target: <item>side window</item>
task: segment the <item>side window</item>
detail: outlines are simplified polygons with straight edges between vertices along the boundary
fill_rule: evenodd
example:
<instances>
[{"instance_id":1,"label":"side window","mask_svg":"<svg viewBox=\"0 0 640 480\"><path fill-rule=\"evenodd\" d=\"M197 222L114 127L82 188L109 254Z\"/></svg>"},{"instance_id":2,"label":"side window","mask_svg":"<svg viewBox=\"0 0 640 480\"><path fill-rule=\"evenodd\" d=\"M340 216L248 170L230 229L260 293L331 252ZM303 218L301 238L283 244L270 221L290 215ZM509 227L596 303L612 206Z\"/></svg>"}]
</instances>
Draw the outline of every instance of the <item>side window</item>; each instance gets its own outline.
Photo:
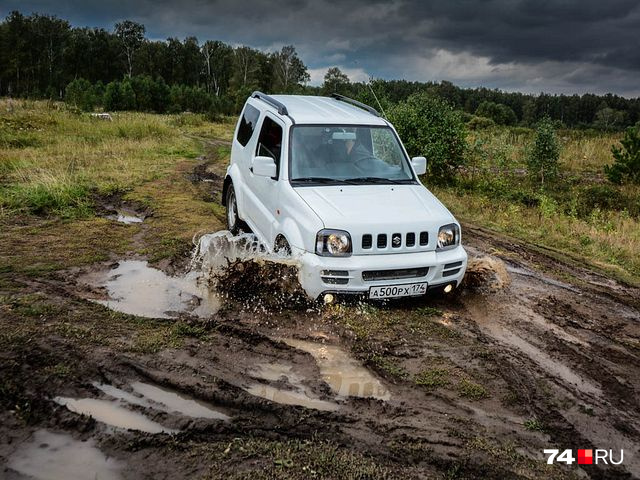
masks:
<instances>
[{"instance_id":1,"label":"side window","mask_svg":"<svg viewBox=\"0 0 640 480\"><path fill-rule=\"evenodd\" d=\"M263 122L258 141L256 152L256 156L267 156L273 158L277 167L277 176L279 176L280 160L282 145L283 130L281 126L267 116Z\"/></svg>"},{"instance_id":2,"label":"side window","mask_svg":"<svg viewBox=\"0 0 640 480\"><path fill-rule=\"evenodd\" d=\"M237 134L237 140L242 146L246 146L253 134L260 114L259 110L248 104L245 107L240 123Z\"/></svg>"}]
</instances>

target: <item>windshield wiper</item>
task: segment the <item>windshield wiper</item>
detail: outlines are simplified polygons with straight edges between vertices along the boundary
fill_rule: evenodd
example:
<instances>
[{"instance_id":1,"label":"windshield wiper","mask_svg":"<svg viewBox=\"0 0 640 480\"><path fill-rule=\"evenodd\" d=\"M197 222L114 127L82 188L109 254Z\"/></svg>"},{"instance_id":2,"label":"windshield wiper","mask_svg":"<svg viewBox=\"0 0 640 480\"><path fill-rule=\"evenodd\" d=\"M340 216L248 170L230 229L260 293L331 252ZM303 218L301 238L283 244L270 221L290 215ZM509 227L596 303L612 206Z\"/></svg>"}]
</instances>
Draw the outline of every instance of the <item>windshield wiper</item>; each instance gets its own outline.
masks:
<instances>
[{"instance_id":1,"label":"windshield wiper","mask_svg":"<svg viewBox=\"0 0 640 480\"><path fill-rule=\"evenodd\" d=\"M291 182L310 183L349 183L344 180L327 177L302 177L298 178L291 179Z\"/></svg>"},{"instance_id":2,"label":"windshield wiper","mask_svg":"<svg viewBox=\"0 0 640 480\"><path fill-rule=\"evenodd\" d=\"M398 184L402 184L413 181L411 179L407 179L395 180L387 178L381 177L373 177L361 177L349 178L345 180L349 182L360 183L381 183Z\"/></svg>"}]
</instances>

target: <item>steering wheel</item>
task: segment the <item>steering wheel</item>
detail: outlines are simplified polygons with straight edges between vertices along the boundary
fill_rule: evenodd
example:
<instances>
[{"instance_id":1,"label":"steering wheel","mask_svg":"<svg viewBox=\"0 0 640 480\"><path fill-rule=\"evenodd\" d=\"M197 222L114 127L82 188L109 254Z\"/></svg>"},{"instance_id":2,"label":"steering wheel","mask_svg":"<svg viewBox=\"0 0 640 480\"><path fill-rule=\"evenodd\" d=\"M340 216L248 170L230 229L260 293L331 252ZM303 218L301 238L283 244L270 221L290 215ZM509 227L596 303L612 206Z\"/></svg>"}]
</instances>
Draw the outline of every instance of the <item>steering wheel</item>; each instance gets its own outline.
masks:
<instances>
[{"instance_id":1,"label":"steering wheel","mask_svg":"<svg viewBox=\"0 0 640 480\"><path fill-rule=\"evenodd\" d=\"M375 160L379 160L378 158L372 155L371 156L367 156L358 160L353 163L353 165L359 169L364 171L366 169L360 164L364 164L365 162L369 162L372 160L377 161Z\"/></svg>"}]
</instances>

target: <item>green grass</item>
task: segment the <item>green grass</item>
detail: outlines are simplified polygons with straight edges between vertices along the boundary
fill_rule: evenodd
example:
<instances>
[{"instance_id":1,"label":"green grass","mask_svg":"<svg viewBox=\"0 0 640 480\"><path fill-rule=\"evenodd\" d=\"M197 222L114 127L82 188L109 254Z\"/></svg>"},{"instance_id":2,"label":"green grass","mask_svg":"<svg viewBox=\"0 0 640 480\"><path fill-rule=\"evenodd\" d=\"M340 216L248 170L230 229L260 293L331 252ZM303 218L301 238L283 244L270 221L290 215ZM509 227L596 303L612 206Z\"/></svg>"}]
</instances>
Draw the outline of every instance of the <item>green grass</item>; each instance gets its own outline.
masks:
<instances>
[{"instance_id":1,"label":"green grass","mask_svg":"<svg viewBox=\"0 0 640 480\"><path fill-rule=\"evenodd\" d=\"M460 396L473 400L478 400L489 397L489 394L485 387L468 379L464 378L458 383L458 389Z\"/></svg>"},{"instance_id":2,"label":"green grass","mask_svg":"<svg viewBox=\"0 0 640 480\"><path fill-rule=\"evenodd\" d=\"M533 418L528 420L524 422L524 426L526 430L533 431L545 432L545 427L543 423L539 420L537 418Z\"/></svg>"},{"instance_id":3,"label":"green grass","mask_svg":"<svg viewBox=\"0 0 640 480\"><path fill-rule=\"evenodd\" d=\"M199 138L210 135L230 141L234 125L230 122L212 124L200 116L129 113L113 114L113 122L97 120L87 115L74 113L61 104L29 101L9 104L0 99L0 267L0 271L38 276L59 270L106 260L130 252L146 255L151 261L182 257L192 249L192 237L198 232L219 230L224 225L224 210L220 205L205 198L200 186L192 183L188 177L202 155L211 155L216 171L223 171L229 154L217 144L209 146ZM146 210L149 215L144 225L122 225L96 216L100 202L111 203L114 196ZM8 141L26 135L35 138L37 142L24 143Z\"/></svg>"},{"instance_id":4,"label":"green grass","mask_svg":"<svg viewBox=\"0 0 640 480\"><path fill-rule=\"evenodd\" d=\"M414 379L414 383L419 386L424 387L429 390L431 390L449 385L450 381L449 377L451 372L444 368L431 368L422 371L417 374Z\"/></svg>"},{"instance_id":5,"label":"green grass","mask_svg":"<svg viewBox=\"0 0 640 480\"><path fill-rule=\"evenodd\" d=\"M468 163L458 176L455 186L431 188L458 219L522 239L527 242L568 253L606 271L611 275L634 284L640 284L640 213L640 186L618 187L607 183L602 167L613 162L611 147L619 142L621 134L590 131L564 130L556 132L562 149L559 162L561 177L555 183L549 184L543 189L530 181L526 174L526 155L534 134L530 129L497 127L470 133Z\"/></svg>"},{"instance_id":6,"label":"green grass","mask_svg":"<svg viewBox=\"0 0 640 480\"><path fill-rule=\"evenodd\" d=\"M369 362L376 368L381 371L389 377L396 379L403 379L407 378L409 374L403 367L399 365L393 360L385 356L377 354L374 354L369 358Z\"/></svg>"},{"instance_id":7,"label":"green grass","mask_svg":"<svg viewBox=\"0 0 640 480\"><path fill-rule=\"evenodd\" d=\"M328 478L335 479L398 478L405 478L402 474L383 465L376 459L330 442L317 439L280 441L254 437L236 439L229 443L213 442L208 444L195 446L199 456L208 459L211 464L211 470L205 478L215 479L224 477L226 479L244 478L265 479L279 478L286 479ZM228 474L235 470L237 474Z\"/></svg>"},{"instance_id":8,"label":"green grass","mask_svg":"<svg viewBox=\"0 0 640 480\"><path fill-rule=\"evenodd\" d=\"M137 113L114 113L112 122L95 119L88 115L74 113L60 104L41 102L26 102L10 108L5 101L0 100L0 108L3 112L0 131L0 171L4 177L0 185L0 215L5 216L12 213L26 213L67 217L85 217L91 214L91 194L128 191L141 184L167 175L177 158L195 158L203 152L199 142L184 135L180 129L175 127L175 116Z\"/></svg>"}]
</instances>

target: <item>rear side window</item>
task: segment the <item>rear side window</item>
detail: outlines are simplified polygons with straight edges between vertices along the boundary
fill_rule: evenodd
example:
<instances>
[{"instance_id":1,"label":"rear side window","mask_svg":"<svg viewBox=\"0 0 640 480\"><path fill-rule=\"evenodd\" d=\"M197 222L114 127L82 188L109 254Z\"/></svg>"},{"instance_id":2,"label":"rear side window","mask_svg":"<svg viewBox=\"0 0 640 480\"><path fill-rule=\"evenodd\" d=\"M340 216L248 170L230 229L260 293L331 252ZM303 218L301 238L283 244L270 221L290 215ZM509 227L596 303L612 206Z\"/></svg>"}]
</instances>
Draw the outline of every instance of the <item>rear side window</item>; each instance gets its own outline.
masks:
<instances>
[{"instance_id":1,"label":"rear side window","mask_svg":"<svg viewBox=\"0 0 640 480\"><path fill-rule=\"evenodd\" d=\"M246 105L241 119L237 134L237 140L242 146L246 146L253 134L260 114L259 110L250 105Z\"/></svg>"}]
</instances>

